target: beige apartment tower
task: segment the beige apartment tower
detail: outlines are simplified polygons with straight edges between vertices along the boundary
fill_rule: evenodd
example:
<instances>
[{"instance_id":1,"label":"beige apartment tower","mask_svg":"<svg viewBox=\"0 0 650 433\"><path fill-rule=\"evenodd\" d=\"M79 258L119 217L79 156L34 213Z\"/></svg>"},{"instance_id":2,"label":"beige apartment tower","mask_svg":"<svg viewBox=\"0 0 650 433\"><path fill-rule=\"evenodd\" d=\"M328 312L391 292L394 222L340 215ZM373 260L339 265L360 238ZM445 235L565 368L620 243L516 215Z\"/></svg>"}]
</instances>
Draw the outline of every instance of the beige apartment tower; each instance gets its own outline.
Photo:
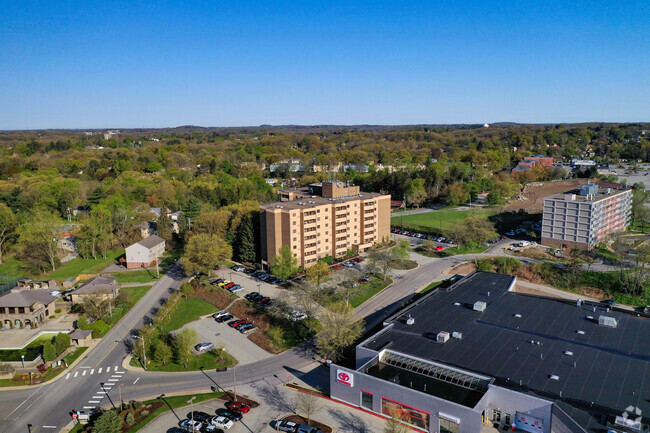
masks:
<instances>
[{"instance_id":1,"label":"beige apartment tower","mask_svg":"<svg viewBox=\"0 0 650 433\"><path fill-rule=\"evenodd\" d=\"M270 265L282 246L288 244L301 267L306 268L312 265L319 259L327 256L338 257L344 256L349 249L359 252L367 251L374 243L386 240L390 232L390 195L360 192L360 186L350 186L342 182L328 181L320 183L312 184L307 187L284 190L279 192L280 201L260 206L261 244L262 263Z\"/></svg>"}]
</instances>

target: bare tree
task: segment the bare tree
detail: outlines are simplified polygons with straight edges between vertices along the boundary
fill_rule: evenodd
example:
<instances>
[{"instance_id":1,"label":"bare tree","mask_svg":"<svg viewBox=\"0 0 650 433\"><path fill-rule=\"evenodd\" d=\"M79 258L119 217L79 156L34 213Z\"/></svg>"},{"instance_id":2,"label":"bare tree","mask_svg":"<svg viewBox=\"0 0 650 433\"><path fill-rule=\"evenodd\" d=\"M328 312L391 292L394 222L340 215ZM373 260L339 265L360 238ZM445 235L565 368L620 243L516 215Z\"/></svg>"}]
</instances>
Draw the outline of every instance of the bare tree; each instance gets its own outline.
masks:
<instances>
[{"instance_id":1,"label":"bare tree","mask_svg":"<svg viewBox=\"0 0 650 433\"><path fill-rule=\"evenodd\" d=\"M311 416L317 412L322 408L320 398L312 394L308 393L300 392L296 397L294 401L294 406L297 413L301 415L307 419L307 424L309 425L311 420Z\"/></svg>"},{"instance_id":2,"label":"bare tree","mask_svg":"<svg viewBox=\"0 0 650 433\"><path fill-rule=\"evenodd\" d=\"M364 328L364 324L363 320L358 320L354 314L354 310L345 304L341 303L335 303L322 313L320 318L323 330L317 336L317 345L319 353L335 363L341 356L346 347L350 346L362 335Z\"/></svg>"},{"instance_id":3,"label":"bare tree","mask_svg":"<svg viewBox=\"0 0 650 433\"><path fill-rule=\"evenodd\" d=\"M315 285L307 282L296 285L293 285L290 290L293 298L295 307L307 316L309 330L312 331L312 322L316 315L320 307L320 303L322 296L320 289Z\"/></svg>"}]
</instances>

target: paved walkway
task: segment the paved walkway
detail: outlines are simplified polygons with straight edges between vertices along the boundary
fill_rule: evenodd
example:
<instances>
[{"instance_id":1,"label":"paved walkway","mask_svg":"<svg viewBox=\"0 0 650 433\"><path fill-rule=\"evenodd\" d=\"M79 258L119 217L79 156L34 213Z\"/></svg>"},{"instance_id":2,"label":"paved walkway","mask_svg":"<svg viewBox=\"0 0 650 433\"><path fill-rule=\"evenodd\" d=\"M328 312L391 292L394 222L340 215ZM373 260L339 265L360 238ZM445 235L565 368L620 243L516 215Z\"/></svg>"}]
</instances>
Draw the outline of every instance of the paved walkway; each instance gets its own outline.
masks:
<instances>
[{"instance_id":1,"label":"paved walkway","mask_svg":"<svg viewBox=\"0 0 650 433\"><path fill-rule=\"evenodd\" d=\"M295 370L290 378L285 377L259 381L248 385L237 387L237 393L242 394L259 402L260 406L245 414L243 420L235 424L227 433L256 433L275 432L275 419L295 412L295 400L303 394L282 386L288 381L312 388L320 388L328 393L329 375L329 370L317 363L313 363L301 370ZM383 431L385 426L385 420L377 416L360 411L339 403L324 398L319 400L320 408L311 418L332 426L334 433L378 433ZM182 408L167 412L161 415L140 431L142 433L151 433L170 432L191 410L189 405ZM214 414L216 409L224 406L224 402L220 400L214 400L194 405L194 410Z\"/></svg>"}]
</instances>

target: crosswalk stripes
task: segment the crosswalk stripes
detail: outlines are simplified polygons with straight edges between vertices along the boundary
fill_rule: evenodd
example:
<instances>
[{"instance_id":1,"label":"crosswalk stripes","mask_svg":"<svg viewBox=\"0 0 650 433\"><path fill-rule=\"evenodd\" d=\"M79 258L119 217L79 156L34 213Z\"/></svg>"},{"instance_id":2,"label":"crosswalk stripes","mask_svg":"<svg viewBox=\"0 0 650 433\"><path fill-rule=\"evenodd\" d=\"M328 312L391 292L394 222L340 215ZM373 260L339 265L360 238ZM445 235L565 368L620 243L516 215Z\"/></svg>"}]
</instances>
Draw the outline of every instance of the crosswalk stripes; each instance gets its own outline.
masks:
<instances>
[{"instance_id":1,"label":"crosswalk stripes","mask_svg":"<svg viewBox=\"0 0 650 433\"><path fill-rule=\"evenodd\" d=\"M81 376L97 374L101 374L102 372L107 373L113 373L110 378L121 378L126 371L119 371L119 366L113 367L103 367L96 370L94 369L87 370L88 367L82 367L84 370L80 370L66 374L65 379L76 378L81 371Z\"/></svg>"}]
</instances>

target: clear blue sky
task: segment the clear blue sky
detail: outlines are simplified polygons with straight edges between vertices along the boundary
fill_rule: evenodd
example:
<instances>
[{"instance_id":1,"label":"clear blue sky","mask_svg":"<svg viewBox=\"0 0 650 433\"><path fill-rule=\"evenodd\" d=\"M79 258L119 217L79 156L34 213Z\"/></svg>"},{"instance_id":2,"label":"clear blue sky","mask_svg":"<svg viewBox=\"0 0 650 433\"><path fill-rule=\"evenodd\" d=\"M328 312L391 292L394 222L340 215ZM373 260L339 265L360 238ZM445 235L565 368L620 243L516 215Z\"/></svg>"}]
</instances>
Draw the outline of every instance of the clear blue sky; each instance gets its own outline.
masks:
<instances>
[{"instance_id":1,"label":"clear blue sky","mask_svg":"<svg viewBox=\"0 0 650 433\"><path fill-rule=\"evenodd\" d=\"M184 125L225 126L272 124L381 124L521 122L650 121L650 4L649 0L513 1L303 1L130 1L5 1L0 16L0 129L136 127L160 127Z\"/></svg>"}]
</instances>

